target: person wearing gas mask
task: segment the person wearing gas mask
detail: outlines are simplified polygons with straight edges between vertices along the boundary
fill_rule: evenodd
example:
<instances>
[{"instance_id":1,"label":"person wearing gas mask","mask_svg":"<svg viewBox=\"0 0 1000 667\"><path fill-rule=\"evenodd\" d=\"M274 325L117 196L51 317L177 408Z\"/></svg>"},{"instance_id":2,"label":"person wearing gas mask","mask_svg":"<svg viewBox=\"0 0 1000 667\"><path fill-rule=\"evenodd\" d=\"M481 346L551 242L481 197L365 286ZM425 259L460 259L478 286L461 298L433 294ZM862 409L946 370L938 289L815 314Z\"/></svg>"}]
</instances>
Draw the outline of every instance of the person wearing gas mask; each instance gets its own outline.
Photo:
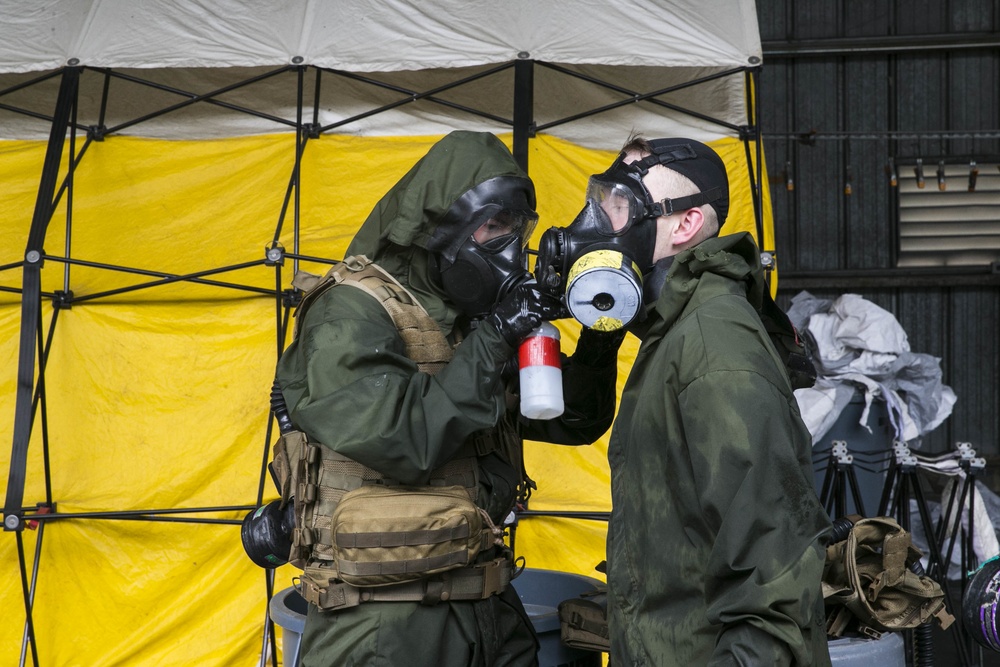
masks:
<instances>
[{"instance_id":1,"label":"person wearing gas mask","mask_svg":"<svg viewBox=\"0 0 1000 667\"><path fill-rule=\"evenodd\" d=\"M538 642L517 594L510 586L513 556L504 541L503 524L527 479L522 466L522 438L570 445L589 444L610 428L615 406L616 356L620 337L582 331L574 356L562 360L566 408L562 416L546 421L525 419L517 414L515 349L539 323L566 315L559 300L538 290L526 269L525 248L537 219L533 184L493 134L455 131L438 141L378 203L347 248L350 258L325 290L308 290L297 313L296 337L279 360L276 380L292 421L306 444L289 455L296 525L292 562L303 566L300 591L310 604L301 644L304 667L356 665L458 666L536 666Z\"/></svg>"},{"instance_id":2,"label":"person wearing gas mask","mask_svg":"<svg viewBox=\"0 0 1000 667\"><path fill-rule=\"evenodd\" d=\"M607 171L590 179L586 206L569 228L547 231L540 247L540 281L568 275L567 304L580 321L593 326L627 326L642 342L623 392L609 445L612 505L607 544L608 608L612 665L829 665L820 582L824 563L822 539L830 524L812 485L811 438L800 417L787 371L762 319L773 321L774 310L753 238L747 233L717 236L728 212L728 180L724 162L709 146L689 139L631 139ZM636 293L642 296L639 306L629 306Z\"/></svg>"}]
</instances>

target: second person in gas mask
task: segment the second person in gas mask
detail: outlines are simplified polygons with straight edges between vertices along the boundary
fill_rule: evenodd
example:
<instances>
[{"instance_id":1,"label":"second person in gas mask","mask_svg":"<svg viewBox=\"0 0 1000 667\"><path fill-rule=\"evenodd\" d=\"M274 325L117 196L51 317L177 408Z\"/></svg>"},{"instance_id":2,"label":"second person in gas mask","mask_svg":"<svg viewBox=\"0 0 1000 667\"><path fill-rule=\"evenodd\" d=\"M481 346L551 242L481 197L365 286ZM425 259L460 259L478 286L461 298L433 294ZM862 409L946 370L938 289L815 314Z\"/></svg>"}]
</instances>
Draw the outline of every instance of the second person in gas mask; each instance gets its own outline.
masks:
<instances>
[{"instance_id":1,"label":"second person in gas mask","mask_svg":"<svg viewBox=\"0 0 1000 667\"><path fill-rule=\"evenodd\" d=\"M612 502L607 548L611 663L621 665L829 665L820 580L824 562L823 537L830 525L812 484L811 437L801 419L784 359L772 341L771 324L793 336L790 323L775 313L753 238L747 233L717 236L728 214L729 193L726 165L710 146L688 139L645 139L634 137L607 171L591 179L586 207L569 228L548 231L539 273L542 284L567 277L567 303L599 325L627 327L642 341L623 393L609 444ZM642 297L635 308L615 310L616 318L593 317L637 292ZM596 274L575 294L573 278L581 279ZM623 258L605 261L609 252Z\"/></svg>"}]
</instances>

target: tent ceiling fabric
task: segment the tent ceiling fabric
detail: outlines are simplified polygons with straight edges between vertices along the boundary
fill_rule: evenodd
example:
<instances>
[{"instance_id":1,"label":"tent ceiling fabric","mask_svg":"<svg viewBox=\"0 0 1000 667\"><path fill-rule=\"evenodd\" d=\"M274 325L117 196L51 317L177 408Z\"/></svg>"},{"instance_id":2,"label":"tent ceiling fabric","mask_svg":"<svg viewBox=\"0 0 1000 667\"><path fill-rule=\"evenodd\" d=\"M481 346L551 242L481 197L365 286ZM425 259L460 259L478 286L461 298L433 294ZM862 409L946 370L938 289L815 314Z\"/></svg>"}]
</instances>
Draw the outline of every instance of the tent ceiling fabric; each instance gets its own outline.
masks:
<instances>
[{"instance_id":1,"label":"tent ceiling fabric","mask_svg":"<svg viewBox=\"0 0 1000 667\"><path fill-rule=\"evenodd\" d=\"M83 66L152 68L266 66L291 64L297 56L301 64L363 72L463 67L510 61L520 57L555 63L671 67L743 67L762 55L753 0L618 0L612 3L601 0L507 0L487 3L462 0L338 0L334 3L246 0L210 0L175 2L156 0L2 0L4 24L0 39L0 72L38 71L62 67L75 58Z\"/></svg>"},{"instance_id":2,"label":"tent ceiling fabric","mask_svg":"<svg viewBox=\"0 0 1000 667\"><path fill-rule=\"evenodd\" d=\"M317 120L321 127L356 119L336 128L335 132L360 136L416 136L442 135L453 129L505 132L512 128L492 118L512 118L514 72L512 67L435 95L441 102L422 100L370 115L366 113L406 99L407 94L329 73L322 73ZM213 97L218 101L263 113L267 118L208 103L191 104L152 119L125 128L116 134L171 139L191 139L263 134L293 130L297 111L297 76L290 70ZM150 82L146 84L122 78L111 78L105 124L110 129L185 101L189 97L165 89L203 95L272 71L271 67L197 70L115 70L120 74ZM642 104L629 103L587 118L556 125L542 131L587 147L611 150L621 145L631 128L662 132L669 122L669 133L708 141L733 133L721 125L687 114L677 114L653 102ZM628 95L543 67L535 67L535 91L534 114L536 124L542 127L586 110L604 107L628 99ZM737 126L746 123L742 76L738 74L677 90L662 98L669 103ZM0 113L0 137L45 140L51 130L47 117L51 113L60 81L55 77L0 97L0 101L37 115ZM713 73L710 68L616 68L600 65L574 66L573 71L636 91L672 87ZM416 91L430 90L489 69L481 66L458 72L434 69L417 72L380 73L372 77L384 85ZM88 69L81 75L79 123L94 124L99 116L104 76ZM316 76L303 76L305 112L310 122ZM0 74L0 91L35 77ZM475 116L461 108L473 108L486 116Z\"/></svg>"},{"instance_id":3,"label":"tent ceiling fabric","mask_svg":"<svg viewBox=\"0 0 1000 667\"><path fill-rule=\"evenodd\" d=\"M0 27L0 102L27 112L0 115L0 137L45 139L58 79L14 89L68 63L90 68L112 68L120 77L110 79L105 126L112 127L294 64L335 71L302 77L304 107L322 127L333 125L338 133L366 136L436 136L456 128L500 132L509 131L513 108L514 71L507 65L523 57L548 66L534 67L533 119L540 130L589 148L616 149L632 129L704 140L737 135L735 128L747 123L743 74L712 77L761 62L754 2L725 0L654 2L518 1L486 4L444 0L434 2L238 3L234 1L191 3L109 0L55 0L42 4L0 0L5 21ZM160 138L207 138L271 133L294 128L298 106L298 79L294 69L222 93L211 99L259 112L258 116L213 104L195 103L120 130L121 134ZM81 79L80 123L88 124L99 116L104 76L89 68ZM569 122L565 119L599 108L602 112ZM670 89L637 105L635 97ZM432 99L412 99L437 90ZM452 88L457 80L476 79Z\"/></svg>"}]
</instances>

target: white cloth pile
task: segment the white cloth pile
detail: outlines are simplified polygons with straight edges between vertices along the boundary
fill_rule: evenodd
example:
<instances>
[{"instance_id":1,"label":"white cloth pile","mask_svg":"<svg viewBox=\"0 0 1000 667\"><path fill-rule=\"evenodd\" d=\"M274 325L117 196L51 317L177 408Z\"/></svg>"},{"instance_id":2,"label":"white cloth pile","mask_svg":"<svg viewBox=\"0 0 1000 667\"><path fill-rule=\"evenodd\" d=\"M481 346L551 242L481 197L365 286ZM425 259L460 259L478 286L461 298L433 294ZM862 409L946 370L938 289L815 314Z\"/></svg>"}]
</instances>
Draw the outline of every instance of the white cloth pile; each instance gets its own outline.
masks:
<instances>
[{"instance_id":1,"label":"white cloth pile","mask_svg":"<svg viewBox=\"0 0 1000 667\"><path fill-rule=\"evenodd\" d=\"M865 404L859 423L870 431L866 423L872 401L877 398L884 401L897 439L919 449L918 438L934 429L950 415L956 398L952 389L941 382L940 358L910 351L906 333L892 314L856 294L846 294L834 300L816 298L807 292L801 292L793 298L787 315L812 348L812 358L817 370L817 381L813 388L795 390L803 420L811 432L814 445L828 432L857 391L863 392Z\"/></svg>"}]
</instances>

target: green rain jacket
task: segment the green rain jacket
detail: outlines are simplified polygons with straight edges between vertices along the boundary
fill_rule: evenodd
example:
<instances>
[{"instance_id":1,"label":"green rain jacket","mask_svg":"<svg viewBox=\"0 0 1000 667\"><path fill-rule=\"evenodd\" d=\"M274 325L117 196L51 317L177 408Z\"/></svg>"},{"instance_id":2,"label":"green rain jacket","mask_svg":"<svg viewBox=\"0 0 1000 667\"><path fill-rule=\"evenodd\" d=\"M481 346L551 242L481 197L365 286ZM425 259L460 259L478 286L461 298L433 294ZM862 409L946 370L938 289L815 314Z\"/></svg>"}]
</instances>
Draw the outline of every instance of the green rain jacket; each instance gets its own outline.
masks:
<instances>
[{"instance_id":1,"label":"green rain jacket","mask_svg":"<svg viewBox=\"0 0 1000 667\"><path fill-rule=\"evenodd\" d=\"M450 363L435 376L421 373L405 353L404 344L387 312L376 300L354 287L340 286L323 293L308 310L298 336L281 357L276 373L294 425L322 444L406 484L425 484L431 472L452 458L472 434L494 428L501 419L516 419L516 405L509 408L502 370L514 352L492 325L486 323L466 334ZM302 641L304 666L345 667L352 665L500 666L536 664L537 641L516 592L509 588L502 594L482 601L433 604L376 602L337 612L322 612L310 605ZM504 145L490 133L454 132L437 143L377 205L348 247L348 255L364 254L384 268L417 297L451 341L459 332L461 318L436 279L431 256L425 249L437 223L455 200L477 184L499 175L523 175ZM564 365L566 413L551 421L521 421L521 434L530 439L567 444L591 443L610 427L615 406L616 352L587 355L582 338L576 356ZM521 471L497 452L480 458L479 502L498 525L514 506Z\"/></svg>"},{"instance_id":2,"label":"green rain jacket","mask_svg":"<svg viewBox=\"0 0 1000 667\"><path fill-rule=\"evenodd\" d=\"M821 543L830 524L812 484L811 437L802 421L786 372L758 316L766 288L754 240L746 233L708 240L676 256L660 296L642 326L642 344L625 387L609 445L613 507L608 536L609 619L612 663L621 667L691 665L829 665L820 582L826 552Z\"/></svg>"}]
</instances>

